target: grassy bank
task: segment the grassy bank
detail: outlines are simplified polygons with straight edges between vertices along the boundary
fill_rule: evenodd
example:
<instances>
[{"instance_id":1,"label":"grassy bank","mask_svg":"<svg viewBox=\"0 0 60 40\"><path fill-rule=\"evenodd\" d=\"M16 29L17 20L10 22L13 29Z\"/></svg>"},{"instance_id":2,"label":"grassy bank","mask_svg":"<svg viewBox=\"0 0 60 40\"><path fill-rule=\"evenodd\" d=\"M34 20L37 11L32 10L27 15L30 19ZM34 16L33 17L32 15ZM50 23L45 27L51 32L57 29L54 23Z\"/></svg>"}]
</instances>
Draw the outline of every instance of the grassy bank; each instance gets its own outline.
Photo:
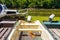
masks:
<instances>
[{"instance_id":1,"label":"grassy bank","mask_svg":"<svg viewBox=\"0 0 60 40\"><path fill-rule=\"evenodd\" d=\"M29 14L33 16L48 16L52 14L54 14L58 17L60 17L60 9L37 9L29 8L28 11ZM19 10L19 12L23 12L27 10L26 9L23 9Z\"/></svg>"},{"instance_id":2,"label":"grassy bank","mask_svg":"<svg viewBox=\"0 0 60 40\"><path fill-rule=\"evenodd\" d=\"M32 16L32 21L39 20L42 22L44 21L42 20L48 20L49 18L49 16ZM60 17L56 17L52 20L57 21L55 20L60 20Z\"/></svg>"},{"instance_id":3,"label":"grassy bank","mask_svg":"<svg viewBox=\"0 0 60 40\"><path fill-rule=\"evenodd\" d=\"M52 20L56 20L54 21L59 20L60 20L60 9L28 9L28 15L29 13L32 17L32 21L39 20L42 22L44 20L48 20L49 18L49 17L52 13L56 15L54 19ZM24 11L26 11L25 8ZM21 11L22 11L22 10L21 9Z\"/></svg>"},{"instance_id":4,"label":"grassy bank","mask_svg":"<svg viewBox=\"0 0 60 40\"><path fill-rule=\"evenodd\" d=\"M59 16L60 18L60 9L29 9L28 11L30 15L35 16L48 16L52 14L54 14L58 17Z\"/></svg>"}]
</instances>

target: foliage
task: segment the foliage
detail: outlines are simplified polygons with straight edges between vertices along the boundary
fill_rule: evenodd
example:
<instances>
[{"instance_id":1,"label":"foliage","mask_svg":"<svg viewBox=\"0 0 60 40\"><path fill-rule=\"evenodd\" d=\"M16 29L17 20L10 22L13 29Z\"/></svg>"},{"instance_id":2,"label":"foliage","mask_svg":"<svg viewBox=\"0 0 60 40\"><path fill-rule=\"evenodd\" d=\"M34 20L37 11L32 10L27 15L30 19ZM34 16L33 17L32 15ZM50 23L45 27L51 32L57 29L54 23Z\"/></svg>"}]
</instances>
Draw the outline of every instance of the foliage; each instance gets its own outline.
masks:
<instances>
[{"instance_id":1,"label":"foliage","mask_svg":"<svg viewBox=\"0 0 60 40\"><path fill-rule=\"evenodd\" d=\"M6 4L8 6L6 7L13 8L60 8L60 0L0 0L1 5L2 4Z\"/></svg>"}]
</instances>

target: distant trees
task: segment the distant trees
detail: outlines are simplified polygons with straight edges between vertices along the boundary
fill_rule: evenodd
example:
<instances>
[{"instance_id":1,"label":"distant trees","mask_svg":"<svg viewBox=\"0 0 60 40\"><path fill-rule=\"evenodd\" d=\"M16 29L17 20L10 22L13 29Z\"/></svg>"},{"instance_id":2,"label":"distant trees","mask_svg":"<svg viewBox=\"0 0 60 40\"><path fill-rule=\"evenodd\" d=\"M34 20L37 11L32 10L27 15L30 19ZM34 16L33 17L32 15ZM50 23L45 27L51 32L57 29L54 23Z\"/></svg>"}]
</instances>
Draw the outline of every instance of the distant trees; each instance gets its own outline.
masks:
<instances>
[{"instance_id":1,"label":"distant trees","mask_svg":"<svg viewBox=\"0 0 60 40\"><path fill-rule=\"evenodd\" d=\"M4 4L9 8L60 8L60 0L0 0L1 5L2 4Z\"/></svg>"}]
</instances>

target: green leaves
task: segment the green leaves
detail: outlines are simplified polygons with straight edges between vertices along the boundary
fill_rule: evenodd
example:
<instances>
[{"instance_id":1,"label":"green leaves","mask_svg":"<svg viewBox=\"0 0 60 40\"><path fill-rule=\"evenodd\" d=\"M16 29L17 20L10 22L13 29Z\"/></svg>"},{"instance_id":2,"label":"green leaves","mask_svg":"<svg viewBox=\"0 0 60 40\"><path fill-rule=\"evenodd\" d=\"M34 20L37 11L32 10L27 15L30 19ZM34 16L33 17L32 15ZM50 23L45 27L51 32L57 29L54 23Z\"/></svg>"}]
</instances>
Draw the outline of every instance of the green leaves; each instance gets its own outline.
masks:
<instances>
[{"instance_id":1,"label":"green leaves","mask_svg":"<svg viewBox=\"0 0 60 40\"><path fill-rule=\"evenodd\" d=\"M7 6L7 7L12 8L60 8L60 0L0 0L0 3L8 5Z\"/></svg>"}]
</instances>

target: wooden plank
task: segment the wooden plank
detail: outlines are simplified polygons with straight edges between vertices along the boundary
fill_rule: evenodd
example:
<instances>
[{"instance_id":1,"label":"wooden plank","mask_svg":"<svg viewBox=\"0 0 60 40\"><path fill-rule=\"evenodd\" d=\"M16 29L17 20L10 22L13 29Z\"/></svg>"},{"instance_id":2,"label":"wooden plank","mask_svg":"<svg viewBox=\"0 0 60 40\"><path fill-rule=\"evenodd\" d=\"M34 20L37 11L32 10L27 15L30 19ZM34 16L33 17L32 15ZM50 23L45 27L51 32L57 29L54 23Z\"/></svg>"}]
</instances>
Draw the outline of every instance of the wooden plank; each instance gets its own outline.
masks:
<instances>
[{"instance_id":1,"label":"wooden plank","mask_svg":"<svg viewBox=\"0 0 60 40\"><path fill-rule=\"evenodd\" d=\"M42 29L17 29L20 31L41 31L42 33Z\"/></svg>"},{"instance_id":2,"label":"wooden plank","mask_svg":"<svg viewBox=\"0 0 60 40\"><path fill-rule=\"evenodd\" d=\"M5 29L0 33L0 38L2 38L2 37L5 33L7 30L7 28L3 28Z\"/></svg>"},{"instance_id":3,"label":"wooden plank","mask_svg":"<svg viewBox=\"0 0 60 40\"><path fill-rule=\"evenodd\" d=\"M4 28L0 28L0 34L2 32Z\"/></svg>"}]
</instances>

